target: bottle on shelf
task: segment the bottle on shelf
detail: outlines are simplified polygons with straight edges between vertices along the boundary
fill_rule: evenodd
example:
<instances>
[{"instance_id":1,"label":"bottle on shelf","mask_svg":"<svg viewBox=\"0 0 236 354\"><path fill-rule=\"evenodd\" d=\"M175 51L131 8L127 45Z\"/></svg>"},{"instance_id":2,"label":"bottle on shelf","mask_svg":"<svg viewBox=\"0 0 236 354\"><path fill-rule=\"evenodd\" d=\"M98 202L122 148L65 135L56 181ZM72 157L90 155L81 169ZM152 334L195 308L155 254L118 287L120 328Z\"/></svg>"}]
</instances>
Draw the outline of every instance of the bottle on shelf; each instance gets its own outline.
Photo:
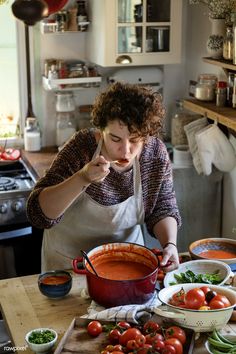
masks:
<instances>
[{"instance_id":1,"label":"bottle on shelf","mask_svg":"<svg viewBox=\"0 0 236 354\"><path fill-rule=\"evenodd\" d=\"M217 82L216 95L216 106L219 107L224 107L226 105L227 95L227 82L223 81L219 81Z\"/></svg>"},{"instance_id":2,"label":"bottle on shelf","mask_svg":"<svg viewBox=\"0 0 236 354\"><path fill-rule=\"evenodd\" d=\"M88 23L88 17L86 7L86 1L84 0L77 0L77 18L78 30L83 32L87 30L88 26L87 21Z\"/></svg>"},{"instance_id":3,"label":"bottle on shelf","mask_svg":"<svg viewBox=\"0 0 236 354\"><path fill-rule=\"evenodd\" d=\"M227 26L226 30L226 34L224 38L223 45L223 58L226 60L232 61L233 60L234 44L234 40L233 27L231 26Z\"/></svg>"}]
</instances>

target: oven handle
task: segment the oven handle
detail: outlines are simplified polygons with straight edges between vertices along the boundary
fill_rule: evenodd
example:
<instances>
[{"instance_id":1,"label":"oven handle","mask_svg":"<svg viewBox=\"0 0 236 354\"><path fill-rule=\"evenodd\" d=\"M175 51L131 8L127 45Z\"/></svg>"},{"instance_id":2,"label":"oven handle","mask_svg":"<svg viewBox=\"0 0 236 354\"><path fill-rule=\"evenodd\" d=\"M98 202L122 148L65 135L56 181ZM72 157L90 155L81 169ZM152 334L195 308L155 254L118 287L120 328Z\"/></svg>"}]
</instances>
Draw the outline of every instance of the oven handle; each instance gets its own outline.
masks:
<instances>
[{"instance_id":1,"label":"oven handle","mask_svg":"<svg viewBox=\"0 0 236 354\"><path fill-rule=\"evenodd\" d=\"M10 239L12 238L24 236L32 234L32 228L30 225L29 227L21 228L15 230L3 232L0 232L0 240Z\"/></svg>"}]
</instances>

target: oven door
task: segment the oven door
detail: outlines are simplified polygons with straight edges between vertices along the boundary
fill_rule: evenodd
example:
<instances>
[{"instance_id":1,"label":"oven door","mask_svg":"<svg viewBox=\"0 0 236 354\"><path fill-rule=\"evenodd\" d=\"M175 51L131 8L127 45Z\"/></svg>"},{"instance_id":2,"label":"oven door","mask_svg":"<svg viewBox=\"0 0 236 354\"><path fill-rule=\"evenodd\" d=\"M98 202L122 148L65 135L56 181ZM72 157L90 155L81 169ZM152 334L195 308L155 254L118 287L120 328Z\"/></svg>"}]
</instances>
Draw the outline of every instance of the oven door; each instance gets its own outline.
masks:
<instances>
[{"instance_id":1,"label":"oven door","mask_svg":"<svg viewBox=\"0 0 236 354\"><path fill-rule=\"evenodd\" d=\"M23 223L6 226L1 226L0 231L0 279L4 279L13 277L29 275L33 274L40 273L41 269L41 249L43 233L43 230L40 230L33 227L28 223Z\"/></svg>"}]
</instances>

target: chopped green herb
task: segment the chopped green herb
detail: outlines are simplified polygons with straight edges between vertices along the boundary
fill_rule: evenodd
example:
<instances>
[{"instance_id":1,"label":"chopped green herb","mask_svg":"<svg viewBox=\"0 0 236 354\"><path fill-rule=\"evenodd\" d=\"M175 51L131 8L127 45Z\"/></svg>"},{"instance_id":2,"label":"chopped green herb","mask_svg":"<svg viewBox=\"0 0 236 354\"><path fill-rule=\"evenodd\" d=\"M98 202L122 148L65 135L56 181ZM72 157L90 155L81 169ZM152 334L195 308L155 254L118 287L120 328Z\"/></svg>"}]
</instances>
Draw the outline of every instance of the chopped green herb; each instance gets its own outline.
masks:
<instances>
[{"instance_id":1,"label":"chopped green herb","mask_svg":"<svg viewBox=\"0 0 236 354\"><path fill-rule=\"evenodd\" d=\"M170 285L180 284L187 283L201 283L212 284L216 285L222 282L223 279L222 278L219 273L219 270L218 270L211 274L208 273L204 274L196 274L194 273L190 270L186 271L186 272L178 274L174 274L174 278L176 279L176 282L170 282Z\"/></svg>"},{"instance_id":2,"label":"chopped green herb","mask_svg":"<svg viewBox=\"0 0 236 354\"><path fill-rule=\"evenodd\" d=\"M43 344L51 342L55 337L55 334L53 333L49 330L42 330L40 331L33 331L29 337L29 339L28 337L29 342L36 344Z\"/></svg>"}]
</instances>

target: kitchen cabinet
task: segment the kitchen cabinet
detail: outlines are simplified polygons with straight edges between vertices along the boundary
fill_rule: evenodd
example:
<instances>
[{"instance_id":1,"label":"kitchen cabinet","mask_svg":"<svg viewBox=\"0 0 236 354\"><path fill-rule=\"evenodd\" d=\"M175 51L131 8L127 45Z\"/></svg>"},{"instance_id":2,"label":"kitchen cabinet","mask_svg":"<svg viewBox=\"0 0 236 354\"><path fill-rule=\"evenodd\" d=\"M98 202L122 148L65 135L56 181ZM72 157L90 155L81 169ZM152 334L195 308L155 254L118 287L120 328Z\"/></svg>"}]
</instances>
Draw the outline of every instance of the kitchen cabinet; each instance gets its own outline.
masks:
<instances>
[{"instance_id":1,"label":"kitchen cabinet","mask_svg":"<svg viewBox=\"0 0 236 354\"><path fill-rule=\"evenodd\" d=\"M200 101L196 99L184 99L184 107L194 112L199 113L233 130L236 131L236 110L230 107L217 107L215 103L210 102L206 102ZM225 72L230 71L236 71L236 66L224 60L217 60L210 58L203 58L204 62L215 65L222 68Z\"/></svg>"},{"instance_id":2,"label":"kitchen cabinet","mask_svg":"<svg viewBox=\"0 0 236 354\"><path fill-rule=\"evenodd\" d=\"M92 62L104 67L129 66L157 65L179 63L181 60L181 37L182 15L182 0L89 0L89 11L90 25L87 34L87 44L86 42L87 59Z\"/></svg>"}]
</instances>

